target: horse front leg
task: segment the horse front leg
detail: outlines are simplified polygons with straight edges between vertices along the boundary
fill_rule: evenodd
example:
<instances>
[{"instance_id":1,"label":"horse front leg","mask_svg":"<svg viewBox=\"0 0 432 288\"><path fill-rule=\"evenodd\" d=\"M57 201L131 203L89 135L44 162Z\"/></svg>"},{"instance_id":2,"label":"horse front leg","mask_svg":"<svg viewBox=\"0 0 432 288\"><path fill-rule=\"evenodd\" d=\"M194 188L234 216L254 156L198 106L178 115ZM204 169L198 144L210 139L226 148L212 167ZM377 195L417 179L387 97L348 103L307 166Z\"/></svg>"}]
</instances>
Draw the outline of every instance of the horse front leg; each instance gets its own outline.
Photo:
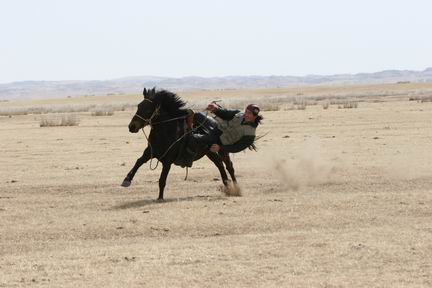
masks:
<instances>
[{"instance_id":1,"label":"horse front leg","mask_svg":"<svg viewBox=\"0 0 432 288\"><path fill-rule=\"evenodd\" d=\"M160 175L159 182L159 195L157 200L159 201L163 201L164 191L166 184L166 180L169 173L171 167L171 163L161 163L163 164L162 171Z\"/></svg>"},{"instance_id":2,"label":"horse front leg","mask_svg":"<svg viewBox=\"0 0 432 288\"><path fill-rule=\"evenodd\" d=\"M135 175L139 168L151 158L151 152L149 148L147 147L144 151L143 155L139 158L137 160L134 166L127 175L123 181L121 185L121 186L125 187L129 187Z\"/></svg>"},{"instance_id":3,"label":"horse front leg","mask_svg":"<svg viewBox=\"0 0 432 288\"><path fill-rule=\"evenodd\" d=\"M206 155L216 166L218 169L221 175L224 186L227 187L228 185L228 177L222 162L221 158L219 154L208 151Z\"/></svg>"}]
</instances>

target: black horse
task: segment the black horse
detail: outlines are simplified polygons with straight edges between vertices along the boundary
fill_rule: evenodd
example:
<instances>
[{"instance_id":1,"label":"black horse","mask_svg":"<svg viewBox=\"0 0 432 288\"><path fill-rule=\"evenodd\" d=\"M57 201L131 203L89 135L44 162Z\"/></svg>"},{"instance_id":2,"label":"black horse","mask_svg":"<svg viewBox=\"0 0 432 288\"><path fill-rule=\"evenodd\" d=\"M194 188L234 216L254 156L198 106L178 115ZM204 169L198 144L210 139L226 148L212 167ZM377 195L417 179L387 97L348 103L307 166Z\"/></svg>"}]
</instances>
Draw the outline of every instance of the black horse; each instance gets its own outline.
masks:
<instances>
[{"instance_id":1,"label":"black horse","mask_svg":"<svg viewBox=\"0 0 432 288\"><path fill-rule=\"evenodd\" d=\"M129 187L138 169L145 163L154 157L163 165L159 180L159 193L158 200L163 200L165 184L172 164L181 165L181 156L185 148L194 149L194 154L193 161L200 159L205 155L214 163L219 170L225 187L229 185L228 177L223 164L224 162L233 182L236 183L233 165L228 153L218 153L210 152L208 147L195 147L191 148L187 141L190 131L186 130L185 121L186 117L184 106L187 104L175 94L165 90L148 89L144 88L143 94L145 99L138 106L137 112L133 117L129 125L129 132L136 133L147 125L151 126L150 133L148 139L148 145L144 151L143 155L137 160L134 166L127 175L122 184L123 187ZM198 129L200 133L205 133L209 129L214 128L214 119L208 117L201 113L196 113L193 120L195 129Z\"/></svg>"}]
</instances>

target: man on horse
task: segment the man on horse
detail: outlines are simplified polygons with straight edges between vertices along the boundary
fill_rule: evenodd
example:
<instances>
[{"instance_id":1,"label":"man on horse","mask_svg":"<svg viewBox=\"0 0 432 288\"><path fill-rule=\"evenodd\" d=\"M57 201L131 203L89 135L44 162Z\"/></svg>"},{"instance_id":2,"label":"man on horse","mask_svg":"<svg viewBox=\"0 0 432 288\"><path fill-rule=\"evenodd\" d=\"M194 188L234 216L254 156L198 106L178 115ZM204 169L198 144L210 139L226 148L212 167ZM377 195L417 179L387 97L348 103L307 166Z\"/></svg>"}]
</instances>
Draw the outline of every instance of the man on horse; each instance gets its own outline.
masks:
<instances>
[{"instance_id":1,"label":"man on horse","mask_svg":"<svg viewBox=\"0 0 432 288\"><path fill-rule=\"evenodd\" d=\"M207 110L216 115L215 119L217 123L216 128L211 130L206 134L192 133L192 141L199 145L200 144L210 146L210 152L221 152L234 153L239 152L248 147L252 146L255 139L257 126L260 124L263 117L259 114L260 109L256 104L251 104L246 107L244 112L237 110L232 110L224 109L212 101L207 107Z\"/></svg>"},{"instance_id":2,"label":"man on horse","mask_svg":"<svg viewBox=\"0 0 432 288\"><path fill-rule=\"evenodd\" d=\"M146 136L148 144L141 157L137 159L133 167L126 176L121 185L125 187L130 186L135 174L142 165L152 159L157 159L155 169L158 163L162 163L162 169L159 180L159 200L163 199L166 180L172 165L191 167L193 162L200 159L205 155L214 163L219 170L223 184L227 187L229 183L226 169L229 173L234 184L236 180L233 164L228 154L238 152L248 147L254 148L255 132L263 117L259 114L260 110L258 106L252 104L247 106L244 114L237 110L229 110L223 109L214 103L208 105L207 110L213 112L216 116L216 120L202 113L193 114L189 109L183 109L186 103L174 93L164 90L158 91L154 88L148 90L144 88L144 99L137 105L137 109L128 126L130 133L136 133L147 125L151 127L149 137ZM193 131L191 128L192 120L194 127Z\"/></svg>"}]
</instances>

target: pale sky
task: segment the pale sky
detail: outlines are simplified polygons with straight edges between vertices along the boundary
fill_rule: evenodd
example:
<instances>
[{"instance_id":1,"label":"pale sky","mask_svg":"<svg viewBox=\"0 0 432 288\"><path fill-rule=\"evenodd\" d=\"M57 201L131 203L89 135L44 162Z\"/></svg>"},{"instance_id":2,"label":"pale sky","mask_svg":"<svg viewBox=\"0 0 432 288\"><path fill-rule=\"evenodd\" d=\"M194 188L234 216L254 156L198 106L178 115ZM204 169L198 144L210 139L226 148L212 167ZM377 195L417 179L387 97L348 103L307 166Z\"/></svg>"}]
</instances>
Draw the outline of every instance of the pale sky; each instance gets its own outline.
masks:
<instances>
[{"instance_id":1,"label":"pale sky","mask_svg":"<svg viewBox=\"0 0 432 288\"><path fill-rule=\"evenodd\" d=\"M432 66L432 1L428 0L258 0L171 0L144 1L134 0L0 0L0 83L29 80L102 80L130 76L142 76L146 75L175 77L192 76L267 75L284 75L331 74L373 72L390 69L422 70Z\"/></svg>"}]
</instances>

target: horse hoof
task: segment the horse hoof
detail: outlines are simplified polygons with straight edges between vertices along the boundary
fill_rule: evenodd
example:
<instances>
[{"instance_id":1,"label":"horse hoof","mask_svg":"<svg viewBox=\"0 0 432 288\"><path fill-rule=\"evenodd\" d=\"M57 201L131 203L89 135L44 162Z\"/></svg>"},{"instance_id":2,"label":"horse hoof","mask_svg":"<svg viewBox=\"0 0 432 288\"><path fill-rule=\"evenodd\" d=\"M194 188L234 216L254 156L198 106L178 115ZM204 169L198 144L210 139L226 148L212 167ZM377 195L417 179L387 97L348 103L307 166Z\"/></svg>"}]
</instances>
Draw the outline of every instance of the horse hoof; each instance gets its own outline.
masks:
<instances>
[{"instance_id":1,"label":"horse hoof","mask_svg":"<svg viewBox=\"0 0 432 288\"><path fill-rule=\"evenodd\" d=\"M161 203L166 201L162 198L157 198L156 202L157 202Z\"/></svg>"},{"instance_id":2,"label":"horse hoof","mask_svg":"<svg viewBox=\"0 0 432 288\"><path fill-rule=\"evenodd\" d=\"M123 187L129 187L131 185L131 181L127 180L124 180L121 185Z\"/></svg>"},{"instance_id":3,"label":"horse hoof","mask_svg":"<svg viewBox=\"0 0 432 288\"><path fill-rule=\"evenodd\" d=\"M224 194L229 197L238 197L242 196L241 190L240 186L231 184L231 185L221 187Z\"/></svg>"}]
</instances>

